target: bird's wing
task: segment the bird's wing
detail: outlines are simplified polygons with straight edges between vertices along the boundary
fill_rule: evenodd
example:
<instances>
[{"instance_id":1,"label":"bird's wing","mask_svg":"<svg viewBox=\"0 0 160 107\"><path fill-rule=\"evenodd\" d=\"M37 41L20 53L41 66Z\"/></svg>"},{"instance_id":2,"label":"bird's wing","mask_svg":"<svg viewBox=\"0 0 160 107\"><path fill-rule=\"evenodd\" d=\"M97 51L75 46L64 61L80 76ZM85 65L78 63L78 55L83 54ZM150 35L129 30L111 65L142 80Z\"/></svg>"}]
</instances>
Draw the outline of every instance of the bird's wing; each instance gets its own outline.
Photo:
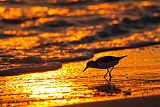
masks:
<instances>
[{"instance_id":1,"label":"bird's wing","mask_svg":"<svg viewBox=\"0 0 160 107\"><path fill-rule=\"evenodd\" d=\"M99 58L95 61L98 62L102 62L111 61L117 58L113 56L105 56L100 58Z\"/></svg>"}]
</instances>

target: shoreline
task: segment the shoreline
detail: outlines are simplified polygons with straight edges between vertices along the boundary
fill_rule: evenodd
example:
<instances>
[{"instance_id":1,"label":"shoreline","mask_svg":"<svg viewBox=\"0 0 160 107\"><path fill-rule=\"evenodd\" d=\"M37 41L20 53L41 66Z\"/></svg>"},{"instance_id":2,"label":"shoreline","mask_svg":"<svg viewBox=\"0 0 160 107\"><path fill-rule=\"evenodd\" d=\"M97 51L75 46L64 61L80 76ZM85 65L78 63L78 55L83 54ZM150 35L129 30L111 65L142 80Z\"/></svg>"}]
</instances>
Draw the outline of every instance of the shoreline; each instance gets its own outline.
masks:
<instances>
[{"instance_id":1,"label":"shoreline","mask_svg":"<svg viewBox=\"0 0 160 107\"><path fill-rule=\"evenodd\" d=\"M0 77L3 76L13 76L25 74L34 73L46 72L50 70L56 70L62 67L62 63L60 62L50 62L48 63L34 64L25 65L18 67L13 68L5 70L0 70Z\"/></svg>"},{"instance_id":2,"label":"shoreline","mask_svg":"<svg viewBox=\"0 0 160 107\"><path fill-rule=\"evenodd\" d=\"M140 97L130 98L122 99L112 100L100 101L96 102L92 102L77 104L69 105L61 106L62 107L159 107L160 105L160 100L159 102L160 96L160 95L154 95L152 96L146 96ZM59 107L60 107L60 106L56 106Z\"/></svg>"},{"instance_id":3,"label":"shoreline","mask_svg":"<svg viewBox=\"0 0 160 107\"><path fill-rule=\"evenodd\" d=\"M145 48L153 46L160 46L159 42L154 43L149 45L147 44L143 44L139 47L135 47L133 46L129 47L115 48L111 49L113 48L109 48L105 49L107 48L97 49L93 50L93 54L89 54L87 57L87 55L82 57L75 58L71 58L55 60L54 61L52 60L47 60L47 63L42 63L38 65L30 63L29 64L24 66L22 65L21 67L13 68L5 70L0 70L0 76L12 76L26 74L33 73L42 72L46 72L50 70L57 70L62 67L63 64L72 63L82 61L88 60L93 58L95 54L99 54L105 52L117 51L118 50L133 49L145 47ZM36 70L39 69L38 71ZM47 64L49 65L46 65Z\"/></svg>"},{"instance_id":4,"label":"shoreline","mask_svg":"<svg viewBox=\"0 0 160 107\"><path fill-rule=\"evenodd\" d=\"M98 53L94 56L93 60L94 60L102 56L112 55L117 56L124 55L128 55L127 58L123 59L117 66L114 70L113 75L114 77L112 83L117 87L114 87L121 90L121 91L110 96L111 95L108 90L106 83L102 77L105 71L97 69L88 69L88 72L82 73L83 68L84 69L86 61L63 64L62 68L54 71L45 72L41 73L31 73L27 75L21 75L14 77L15 76L5 77L5 75L2 79L1 84L4 84L3 92L1 101L2 101L4 105L31 106L35 107L40 104L49 107L50 105L58 107L118 107L159 107L160 103L159 102L160 97L159 90L159 57L160 57L158 53L160 48L159 47L160 45L155 45L155 46L133 49L129 49L117 51ZM9 92L4 89L17 90L21 90L21 93L14 91ZM131 96L126 96L124 92L129 92L127 91L131 92ZM9 95L14 94L14 99ZM23 90L27 90L27 94L23 91ZM19 98L20 95L26 97ZM43 95L47 96L44 99ZM57 95L57 98L54 96ZM102 71L101 73L98 71Z\"/></svg>"}]
</instances>

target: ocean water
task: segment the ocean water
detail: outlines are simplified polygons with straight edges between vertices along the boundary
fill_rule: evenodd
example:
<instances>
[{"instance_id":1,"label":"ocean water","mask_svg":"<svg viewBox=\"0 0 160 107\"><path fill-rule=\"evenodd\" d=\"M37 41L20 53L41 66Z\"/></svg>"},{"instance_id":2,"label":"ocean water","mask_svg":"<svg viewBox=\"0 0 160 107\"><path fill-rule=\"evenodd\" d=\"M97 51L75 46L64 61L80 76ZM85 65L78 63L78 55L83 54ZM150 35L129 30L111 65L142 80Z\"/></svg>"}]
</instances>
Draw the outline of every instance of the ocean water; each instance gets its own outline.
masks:
<instances>
[{"instance_id":1,"label":"ocean water","mask_svg":"<svg viewBox=\"0 0 160 107\"><path fill-rule=\"evenodd\" d=\"M159 36L160 30L159 25L160 21L159 10L160 10L158 1L122 1L117 0L113 1L115 2L91 0L93 1L83 0L48 0L44 1L28 0L17 0L4 0L0 2L0 50L0 55L3 56L9 56L10 62L17 62L21 59L31 56L42 58L48 61L60 61L64 62L68 61L72 61L91 58L95 53L107 50L112 50L129 48L155 44L159 44L160 40ZM2 59L6 60L2 57Z\"/></svg>"},{"instance_id":2,"label":"ocean water","mask_svg":"<svg viewBox=\"0 0 160 107\"><path fill-rule=\"evenodd\" d=\"M156 45L160 44L160 4L159 0L44 0L0 0L0 81L1 79L0 86L2 87L0 91L0 103L4 105L20 105L29 106L33 104L45 104L62 105L67 104L80 103L83 98L84 102L99 100L98 99L106 99L106 94L103 93L104 86L105 82L100 74L88 72L85 77L81 72L83 69L86 62L84 61L92 58L97 58L98 54L100 53L99 57L104 55L99 52L110 52L106 55L117 55L119 56L127 54L131 55L135 52L130 52L132 48L140 49L135 51L136 55L140 54L141 57L146 52L150 52L145 56L154 56L154 53L150 55L152 48L143 48L141 47ZM147 63L142 59L136 59L144 66L143 70L139 65L140 71L146 71L143 73L150 73L149 69L144 69L145 67L150 65L150 69L154 69L154 74L147 74L152 77L147 82L143 80L149 77L144 76L144 78L140 77L140 82L137 83L141 87L139 93L141 90L143 94L147 90L153 89L152 87L149 89L142 85L143 82L154 84L154 91L156 95L159 91L159 79L157 76L159 69L158 65L152 62L159 62L158 59L153 61L149 60ZM25 70L20 68L23 68L41 66L43 63L45 67L49 67L45 65L53 64L56 71L44 72L45 73L27 74L31 71L20 72L21 75L7 71L14 69ZM126 86L120 86L121 88L115 88L114 92L107 91L112 94L113 92L117 98L111 97L107 99L114 99L123 97L121 89L125 92L129 94L129 91L123 90ZM133 65L127 63L124 58L124 62L117 69L121 70L122 69L127 72L131 69L133 69ZM124 80L124 85L130 85L134 88L138 79L132 78L133 82L132 84L128 83L128 80ZM155 57L159 57L157 52L160 47L154 47ZM139 71L137 67L133 75L138 75ZM132 75L127 73L122 76L128 77L124 75ZM118 77L122 82L123 78ZM114 80L116 87L116 82L119 80ZM139 53L144 50L143 54ZM87 79L89 84L86 85ZM135 60L133 57L129 59ZM112 53L109 51L115 51ZM142 64L143 60L145 63Z\"/></svg>"}]
</instances>

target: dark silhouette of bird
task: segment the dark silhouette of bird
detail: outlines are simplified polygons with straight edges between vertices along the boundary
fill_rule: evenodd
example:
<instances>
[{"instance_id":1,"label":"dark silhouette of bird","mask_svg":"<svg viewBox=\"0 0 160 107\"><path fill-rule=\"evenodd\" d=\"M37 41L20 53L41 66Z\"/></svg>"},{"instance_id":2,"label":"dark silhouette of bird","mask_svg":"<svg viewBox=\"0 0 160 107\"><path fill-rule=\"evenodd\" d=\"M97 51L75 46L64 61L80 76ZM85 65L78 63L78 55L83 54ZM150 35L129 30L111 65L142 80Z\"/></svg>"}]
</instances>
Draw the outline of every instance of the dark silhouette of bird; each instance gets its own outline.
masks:
<instances>
[{"instance_id":1,"label":"dark silhouette of bird","mask_svg":"<svg viewBox=\"0 0 160 107\"><path fill-rule=\"evenodd\" d=\"M88 68L96 68L103 69L107 69L107 72L103 77L106 79L107 74L109 73L110 79L112 78L111 73L111 72L114 68L115 64L116 66L122 58L127 57L125 56L116 57L112 56L103 56L105 57L101 57L99 58L95 61L92 60L87 62L86 67L83 71L83 72ZM110 70L108 69L111 68Z\"/></svg>"}]
</instances>

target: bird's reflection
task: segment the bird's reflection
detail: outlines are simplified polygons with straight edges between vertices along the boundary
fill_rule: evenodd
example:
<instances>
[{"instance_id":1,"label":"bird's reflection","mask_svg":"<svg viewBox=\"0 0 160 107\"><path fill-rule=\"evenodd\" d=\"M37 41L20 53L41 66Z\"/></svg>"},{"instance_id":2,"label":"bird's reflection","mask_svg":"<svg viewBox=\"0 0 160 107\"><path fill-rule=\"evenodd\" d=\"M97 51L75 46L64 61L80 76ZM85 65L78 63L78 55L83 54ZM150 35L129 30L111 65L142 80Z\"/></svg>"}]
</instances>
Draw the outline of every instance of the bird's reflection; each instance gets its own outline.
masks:
<instances>
[{"instance_id":1,"label":"bird's reflection","mask_svg":"<svg viewBox=\"0 0 160 107\"><path fill-rule=\"evenodd\" d=\"M108 84L104 84L99 86L96 86L93 88L100 92L104 92L112 95L113 94L117 94L121 92L122 91L118 88L112 83L106 83Z\"/></svg>"}]
</instances>

